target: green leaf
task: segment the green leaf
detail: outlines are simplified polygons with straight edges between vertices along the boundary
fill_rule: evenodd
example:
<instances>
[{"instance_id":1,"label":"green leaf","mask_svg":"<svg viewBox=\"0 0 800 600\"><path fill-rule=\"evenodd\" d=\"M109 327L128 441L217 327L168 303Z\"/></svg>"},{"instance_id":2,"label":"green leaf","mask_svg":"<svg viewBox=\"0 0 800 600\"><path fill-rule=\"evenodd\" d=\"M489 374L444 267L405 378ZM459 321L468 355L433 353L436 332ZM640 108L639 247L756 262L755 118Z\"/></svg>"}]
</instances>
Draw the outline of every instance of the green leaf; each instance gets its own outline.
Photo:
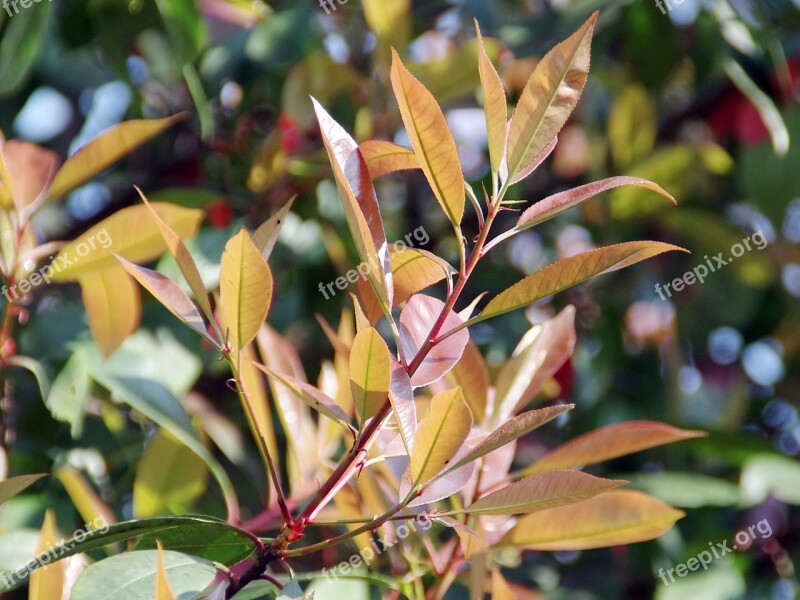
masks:
<instances>
[{"instance_id":1,"label":"green leaf","mask_svg":"<svg viewBox=\"0 0 800 600\"><path fill-rule=\"evenodd\" d=\"M637 474L630 477L631 485L660 499L665 502L681 508L698 508L708 506L731 507L740 506L743 502L742 493L737 485L720 478L693 473L663 472L665 473L647 473Z\"/></svg>"},{"instance_id":2,"label":"green leaf","mask_svg":"<svg viewBox=\"0 0 800 600\"><path fill-rule=\"evenodd\" d=\"M770 496L778 500L795 505L800 505L800 464L792 458L775 454L761 454L748 459L743 466L741 476L740 485L743 497L750 503L755 504L762 502Z\"/></svg>"},{"instance_id":3,"label":"green leaf","mask_svg":"<svg viewBox=\"0 0 800 600\"><path fill-rule=\"evenodd\" d=\"M114 556L89 566L77 579L71 593L71 600L95 600L99 598L114 598L114 600L152 600L155 587L158 561L158 552L153 550L136 551ZM194 557L167 550L163 555L165 572L176 597L191 597L199 593L215 579L217 571L213 563Z\"/></svg>"},{"instance_id":4,"label":"green leaf","mask_svg":"<svg viewBox=\"0 0 800 600\"><path fill-rule=\"evenodd\" d=\"M48 38L45 34L54 4L47 2L37 6L34 10L23 9L6 23L1 24L4 28L0 40L0 99L12 95L26 82Z\"/></svg>"},{"instance_id":5,"label":"green leaf","mask_svg":"<svg viewBox=\"0 0 800 600\"><path fill-rule=\"evenodd\" d=\"M45 403L53 418L59 421L69 423L73 439L80 438L83 429L84 409L91 390L91 381L87 364L82 352L76 351L72 355L54 381L45 399Z\"/></svg>"},{"instance_id":6,"label":"green leaf","mask_svg":"<svg viewBox=\"0 0 800 600\"><path fill-rule=\"evenodd\" d=\"M549 51L538 63L521 95L511 120L508 139L507 160L509 178L513 178L525 165L532 162L547 148L566 122L576 105L588 77L592 34L598 15L596 11L578 31Z\"/></svg>"},{"instance_id":7,"label":"green leaf","mask_svg":"<svg viewBox=\"0 0 800 600\"><path fill-rule=\"evenodd\" d=\"M659 242L641 241L623 243L586 252L560 260L536 272L492 298L480 315L465 323L468 325L524 307L540 299L567 289L596 275L614 271L668 251L686 251L679 247Z\"/></svg>"},{"instance_id":8,"label":"green leaf","mask_svg":"<svg viewBox=\"0 0 800 600\"><path fill-rule=\"evenodd\" d=\"M404 125L429 184L440 205L456 230L460 231L460 223L463 217L465 202L464 180L456 145L440 107L431 93L406 69L397 53L393 51L391 78L392 85Z\"/></svg>"},{"instance_id":9,"label":"green leaf","mask_svg":"<svg viewBox=\"0 0 800 600\"><path fill-rule=\"evenodd\" d=\"M138 519L172 514L176 515L190 513L194 503L206 490L207 467L202 459L165 430L160 430L149 443L139 460L133 485L133 513Z\"/></svg>"},{"instance_id":10,"label":"green leaf","mask_svg":"<svg viewBox=\"0 0 800 600\"><path fill-rule=\"evenodd\" d=\"M12 477L0 482L0 504L5 502L25 489L40 479L47 476L46 474L31 474Z\"/></svg>"}]
</instances>

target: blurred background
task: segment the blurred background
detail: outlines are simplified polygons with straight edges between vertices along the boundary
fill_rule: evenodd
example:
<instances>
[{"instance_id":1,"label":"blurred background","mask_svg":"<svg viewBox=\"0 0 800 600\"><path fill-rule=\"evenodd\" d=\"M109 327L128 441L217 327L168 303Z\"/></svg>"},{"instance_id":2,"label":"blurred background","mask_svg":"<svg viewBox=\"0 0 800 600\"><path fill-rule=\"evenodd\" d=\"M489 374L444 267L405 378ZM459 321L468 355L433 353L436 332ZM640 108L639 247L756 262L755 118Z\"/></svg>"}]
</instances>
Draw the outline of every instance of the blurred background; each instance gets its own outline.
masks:
<instances>
[{"instance_id":1,"label":"blurred background","mask_svg":"<svg viewBox=\"0 0 800 600\"><path fill-rule=\"evenodd\" d=\"M41 240L68 239L136 199L133 183L152 198L204 209L208 218L190 247L213 279L225 241L243 224L255 228L293 195L299 195L271 261L278 285L269 323L295 341L312 377L329 354L314 314L336 323L348 294L326 299L317 287L354 267L354 252L311 110L311 93L359 140L381 138L407 143L388 83L389 47L396 47L445 108L468 179L478 186L488 173L473 20L477 18L512 99L517 97L540 56L600 8L589 82L554 154L535 175L511 189L513 198L530 202L575 185L614 175L635 175L656 181L679 199L678 208L639 188L616 190L493 250L471 283L471 294L496 291L557 259L596 247L634 239L662 240L688 248L590 282L531 308L473 328L473 338L495 366L509 355L528 326L567 304L576 305L580 344L572 360L547 387L547 400L576 402L575 410L520 449L521 465L549 446L602 425L628 419L652 419L711 432L709 437L619 459L591 472L624 477L689 514L658 541L608 550L568 553L526 553L520 562L509 556L509 578L552 599L797 599L800 538L800 104L800 4L797 0L494 0L354 0L270 2L239 0L58 0L0 10L0 126L6 138L28 139L66 156L98 133L123 119L187 113L186 120L42 214L37 224ZM14 470L49 472L55 463L79 468L108 501L130 516L129 485L146 430L123 424L104 411L89 416L78 431L52 421L31 378L20 373L12 419L16 438L8 456ZM116 356L117 368L142 371L190 400L196 414L220 416L218 435L229 442L243 501L257 498L262 479L252 448L235 433L243 418L213 353L148 298L141 329ZM20 352L40 358L54 377L88 332L78 288L50 286L40 292L20 336ZM430 237L427 248L457 261L449 226L419 172L379 179L377 189L389 240L399 240L422 224ZM0 510L0 568L35 542L44 506L57 506L66 530L79 519L64 489L54 480L45 494L20 496ZM656 571L673 566L767 518L773 533L666 587ZM733 246L755 234L764 240L705 278L663 299L656 290L721 252L730 259ZM215 500L197 496L192 503L213 511ZM174 275L178 268L165 258L158 269ZM474 214L467 210L465 232L476 230ZM450 596L463 598L467 591L456 586Z\"/></svg>"}]
</instances>

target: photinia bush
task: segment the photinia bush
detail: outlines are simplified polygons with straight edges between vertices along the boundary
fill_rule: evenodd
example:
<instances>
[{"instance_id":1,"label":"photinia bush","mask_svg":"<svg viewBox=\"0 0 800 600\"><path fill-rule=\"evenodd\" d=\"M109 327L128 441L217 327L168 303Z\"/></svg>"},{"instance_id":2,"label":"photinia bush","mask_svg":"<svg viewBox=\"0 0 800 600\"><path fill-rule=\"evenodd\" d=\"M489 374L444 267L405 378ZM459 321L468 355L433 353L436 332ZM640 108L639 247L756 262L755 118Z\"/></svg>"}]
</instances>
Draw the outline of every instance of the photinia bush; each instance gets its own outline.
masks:
<instances>
[{"instance_id":1,"label":"photinia bush","mask_svg":"<svg viewBox=\"0 0 800 600\"><path fill-rule=\"evenodd\" d=\"M103 523L61 544L50 513L41 532L40 557L20 572L2 574L0 585L14 587L31 572L31 598L58 598L67 586L65 559L124 541L129 550L94 563L79 575L70 590L71 598L156 598L305 598L300 580L364 580L389 597L441 598L470 563L470 574L462 579L477 599L490 589L496 599L512 594L500 571L514 552L592 549L650 540L670 529L683 513L642 492L623 489L626 482L595 477L579 468L649 448L702 435L655 422L637 421L606 426L549 451L532 464L512 472L517 440L575 407L570 403L530 409L541 389L571 357L576 338L572 306L529 329L494 378L469 333L469 326L523 307L598 275L680 248L655 241L626 242L566 257L528 276L488 300L464 297L465 287L482 260L496 245L612 188L634 185L675 200L654 182L628 177L610 178L549 196L524 209L511 229L495 232L497 216L519 204L507 198L511 186L533 173L551 152L587 81L595 14L574 34L547 53L536 66L509 120L505 90L479 36L479 67L489 145L491 188L479 194L464 179L455 143L437 101L392 52L391 85L412 148L377 139L358 144L318 101L311 99L358 257L358 289L337 330L320 321L334 352L315 385L309 382L293 344L266 323L274 291L270 257L292 200L253 233L243 229L228 240L221 261L218 289L209 291L184 240L198 231L200 211L148 200L115 213L61 248L47 280L80 283L96 349L77 352L65 370L85 370L92 381L159 427L138 467L165 480L159 495L140 482L134 483L135 520L118 523L99 497L85 493L86 482L66 466L55 472L73 497L89 498L80 513L106 515ZM239 397L270 482L265 504L244 519L232 481L209 447L203 430L174 398L108 371L104 362L139 325L140 306L137 282L216 350L230 370L229 389ZM29 222L34 212L171 124L172 120L125 123L89 144L54 175L55 156L32 145L7 142L0 153L0 215L13 235L3 236L3 277L8 288L33 279L37 263L56 249L53 245L36 246ZM427 251L388 243L373 180L406 169L420 169L453 229L460 255L457 266ZM210 515L164 516L204 490L191 488L195 469L212 472L228 508L224 519ZM5 303L2 362L40 372L34 360L15 354L13 323L23 317L28 289ZM70 388L72 403L57 402L43 384L43 393L54 416L79 429L86 390ZM173 256L185 281L177 282L143 265L167 251ZM0 483L0 501L21 490L38 476L27 476ZM461 229L468 198L479 235L468 240ZM53 387L69 388L62 372ZM279 445L279 427L287 441Z\"/></svg>"}]
</instances>

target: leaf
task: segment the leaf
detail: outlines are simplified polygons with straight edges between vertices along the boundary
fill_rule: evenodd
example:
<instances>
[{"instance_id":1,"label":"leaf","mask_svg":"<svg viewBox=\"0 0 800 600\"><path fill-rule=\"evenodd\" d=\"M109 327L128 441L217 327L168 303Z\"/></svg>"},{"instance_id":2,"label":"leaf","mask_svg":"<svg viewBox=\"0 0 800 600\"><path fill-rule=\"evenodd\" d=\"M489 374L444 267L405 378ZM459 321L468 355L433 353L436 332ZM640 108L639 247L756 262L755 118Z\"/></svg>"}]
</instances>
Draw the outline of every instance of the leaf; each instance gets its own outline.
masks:
<instances>
[{"instance_id":1,"label":"leaf","mask_svg":"<svg viewBox=\"0 0 800 600\"><path fill-rule=\"evenodd\" d=\"M0 38L0 98L7 98L19 90L28 80L37 64L42 51L50 37L48 33L50 25L53 21L51 17L54 8L52 3L48 2L40 5L33 10L22 10L11 19L3 23L3 32Z\"/></svg>"},{"instance_id":2,"label":"leaf","mask_svg":"<svg viewBox=\"0 0 800 600\"><path fill-rule=\"evenodd\" d=\"M148 444L137 465L135 479L133 485L133 514L138 518L183 514L190 513L196 500L206 492L207 469L204 460L162 428Z\"/></svg>"},{"instance_id":3,"label":"leaf","mask_svg":"<svg viewBox=\"0 0 800 600\"><path fill-rule=\"evenodd\" d=\"M382 305L384 314L388 314L392 305L393 291L388 247L375 192L368 169L355 141L322 107L317 101L312 98L323 139L342 201L347 222L362 262L369 267L366 277Z\"/></svg>"},{"instance_id":4,"label":"leaf","mask_svg":"<svg viewBox=\"0 0 800 600\"><path fill-rule=\"evenodd\" d=\"M430 335L433 327L444 307L444 303L435 298L421 294L416 294L409 300L401 313L399 321L400 343L404 356L410 361L416 356ZM458 363L470 336L465 330L459 332L434 345L411 378L412 385L416 387L427 385L440 379ZM463 325L461 318L455 313L450 311L443 323L441 331L447 331Z\"/></svg>"},{"instance_id":5,"label":"leaf","mask_svg":"<svg viewBox=\"0 0 800 600\"><path fill-rule=\"evenodd\" d=\"M411 456L415 436L417 429L417 417L413 391L411 381L405 369L397 361L391 359L391 383L388 397L391 403L395 421L408 456Z\"/></svg>"},{"instance_id":6,"label":"leaf","mask_svg":"<svg viewBox=\"0 0 800 600\"><path fill-rule=\"evenodd\" d=\"M415 486L424 485L445 469L465 441L472 426L472 416L465 402L460 387L433 395L428 413L420 422L415 435L410 460L410 476Z\"/></svg>"},{"instance_id":7,"label":"leaf","mask_svg":"<svg viewBox=\"0 0 800 600\"><path fill-rule=\"evenodd\" d=\"M155 600L175 600L175 597L171 589L164 564L163 549L159 540L157 550L158 554L157 561L156 579L155 596Z\"/></svg>"},{"instance_id":8,"label":"leaf","mask_svg":"<svg viewBox=\"0 0 800 600\"><path fill-rule=\"evenodd\" d=\"M525 469L524 473L528 474L586 466L658 446L688 439L707 436L705 432L693 430L683 430L661 423L650 421L630 421L602 427L574 439L551 451L541 458L536 463Z\"/></svg>"},{"instance_id":9,"label":"leaf","mask_svg":"<svg viewBox=\"0 0 800 600\"><path fill-rule=\"evenodd\" d=\"M149 120L132 120L120 123L106 130L82 147L68 159L57 173L48 193L48 200L59 198L101 172L145 142L183 119L183 115L176 115L168 118Z\"/></svg>"},{"instance_id":10,"label":"leaf","mask_svg":"<svg viewBox=\"0 0 800 600\"><path fill-rule=\"evenodd\" d=\"M503 365L497 378L495 395L496 419L502 422L523 408L533 400L545 382L553 377L572 355L576 342L576 335L574 323L575 309L570 304L557 315L535 326L525 334L515 350L512 357Z\"/></svg>"},{"instance_id":11,"label":"leaf","mask_svg":"<svg viewBox=\"0 0 800 600\"><path fill-rule=\"evenodd\" d=\"M140 295L135 283L122 267L117 265L100 270L84 273L80 279L82 297L93 339L105 357L109 357L121 345L124 340L138 328L141 314Z\"/></svg>"},{"instance_id":12,"label":"leaf","mask_svg":"<svg viewBox=\"0 0 800 600\"><path fill-rule=\"evenodd\" d=\"M596 11L578 31L549 51L537 64L521 95L511 120L508 140L507 159L509 176L512 177L520 171L524 165L533 161L545 150L564 125L577 104L588 76L590 61L591 38L598 15Z\"/></svg>"},{"instance_id":13,"label":"leaf","mask_svg":"<svg viewBox=\"0 0 800 600\"><path fill-rule=\"evenodd\" d=\"M516 600L517 596L511 588L509 584L499 571L492 571L492 575L491 579L492 583L491 592L491 600Z\"/></svg>"},{"instance_id":14,"label":"leaf","mask_svg":"<svg viewBox=\"0 0 800 600\"><path fill-rule=\"evenodd\" d=\"M390 363L391 357L388 347L383 339L373 327L360 331L354 338L350 354L350 385L354 402L362 423L377 413L386 401L390 389L391 377Z\"/></svg>"},{"instance_id":15,"label":"leaf","mask_svg":"<svg viewBox=\"0 0 800 600\"><path fill-rule=\"evenodd\" d=\"M203 281L196 264L189 251L179 236L159 215L153 208L141 190L137 187L137 191L145 204L148 208L153 219L156 223L168 249L175 259L178 266L202 311L210 321L214 318Z\"/></svg>"},{"instance_id":16,"label":"leaf","mask_svg":"<svg viewBox=\"0 0 800 600\"><path fill-rule=\"evenodd\" d=\"M446 374L446 380L454 386L458 385L462 388L466 402L478 422L482 422L486 414L490 381L489 370L485 360L477 346L470 340L465 347L463 354L452 370Z\"/></svg>"},{"instance_id":17,"label":"leaf","mask_svg":"<svg viewBox=\"0 0 800 600\"><path fill-rule=\"evenodd\" d=\"M453 267L442 259L422 250L410 248L405 248L398 252L393 249L390 254L394 288L394 306L401 304L420 291L442 280L454 271Z\"/></svg>"},{"instance_id":18,"label":"leaf","mask_svg":"<svg viewBox=\"0 0 800 600\"><path fill-rule=\"evenodd\" d=\"M139 266L126 260L121 257L117 257L124 270L135 279L178 319L197 333L211 342L214 347L220 348L220 343L210 336L207 330L205 322L194 304L177 283L156 271Z\"/></svg>"},{"instance_id":19,"label":"leaf","mask_svg":"<svg viewBox=\"0 0 800 600\"><path fill-rule=\"evenodd\" d=\"M386 175L403 170L421 169L422 166L414 150L384 140L368 140L360 144L359 148L369 171L370 177L374 180Z\"/></svg>"},{"instance_id":20,"label":"leaf","mask_svg":"<svg viewBox=\"0 0 800 600\"><path fill-rule=\"evenodd\" d=\"M680 508L699 508L709 506L737 507L746 504L739 486L724 479L695 473L658 472L637 474L630 478L632 486L656 497L663 501ZM781 487L785 489L785 480L781 480Z\"/></svg>"},{"instance_id":21,"label":"leaf","mask_svg":"<svg viewBox=\"0 0 800 600\"><path fill-rule=\"evenodd\" d=\"M525 516L504 536L500 543L532 550L559 551L572 551L628 544L655 539L668 530L685 514L644 493L631 490L613 490L579 503L550 509Z\"/></svg>"},{"instance_id":22,"label":"leaf","mask_svg":"<svg viewBox=\"0 0 800 600\"><path fill-rule=\"evenodd\" d=\"M145 550L125 553L111 557L91 565L78 577L72 590L71 600L95 600L99 598L113 598L117 600L152 600L157 578L158 566L158 550ZM177 597L194 597L213 581L216 575L216 569L213 563L191 556L172 551L164 551L163 556L163 570L169 580L172 590Z\"/></svg>"},{"instance_id":23,"label":"leaf","mask_svg":"<svg viewBox=\"0 0 800 600\"><path fill-rule=\"evenodd\" d=\"M749 503L756 504L766 501L770 497L787 504L800 505L800 466L796 460L786 456L765 453L758 454L746 460L742 468L740 479L740 486L743 498Z\"/></svg>"},{"instance_id":24,"label":"leaf","mask_svg":"<svg viewBox=\"0 0 800 600\"><path fill-rule=\"evenodd\" d=\"M64 466L56 469L55 476L61 483L86 524L90 524L96 529L116 522L113 511L100 497L93 489L82 474L69 466Z\"/></svg>"},{"instance_id":25,"label":"leaf","mask_svg":"<svg viewBox=\"0 0 800 600\"><path fill-rule=\"evenodd\" d=\"M480 315L467 322L468 325L526 306L542 298L567 289L596 275L614 271L668 251L686 251L679 247L659 242L645 241L637 241L613 245L586 252L560 260L536 272L497 295L489 302Z\"/></svg>"},{"instance_id":26,"label":"leaf","mask_svg":"<svg viewBox=\"0 0 800 600\"><path fill-rule=\"evenodd\" d=\"M0 482L0 504L4 503L21 492L28 487L40 479L47 476L46 474L30 474L12 477Z\"/></svg>"},{"instance_id":27,"label":"leaf","mask_svg":"<svg viewBox=\"0 0 800 600\"><path fill-rule=\"evenodd\" d=\"M487 515L508 515L534 512L582 501L629 482L621 480L611 480L599 478L579 471L557 471L524 478L485 496L463 509L446 514L457 514L461 513Z\"/></svg>"},{"instance_id":28,"label":"leaf","mask_svg":"<svg viewBox=\"0 0 800 600\"><path fill-rule=\"evenodd\" d=\"M523 180L533 173L552 153L555 149L558 143L558 136L555 136L547 146L536 156L529 162L523 164L519 171L509 179L508 174L507 158L505 156L500 166L499 171L500 179L505 182L507 179L509 186Z\"/></svg>"},{"instance_id":29,"label":"leaf","mask_svg":"<svg viewBox=\"0 0 800 600\"><path fill-rule=\"evenodd\" d=\"M142 538L137 547L156 547L156 539L160 539L166 547L171 548L172 544L198 557L230 565L240 561L256 548L246 532L213 517L187 516L133 520L81 533L59 544L55 544L47 553L39 555L27 563L24 568L18 570L25 574L17 581L17 576L11 573L0 573L0 591L7 591L6 583L22 583L27 575L41 568L48 560L40 560L47 556L58 555L61 559L101 548L119 542ZM239 547L234 544L233 537L239 539Z\"/></svg>"},{"instance_id":30,"label":"leaf","mask_svg":"<svg viewBox=\"0 0 800 600\"><path fill-rule=\"evenodd\" d=\"M53 382L49 393L45 399L45 403L53 418L59 421L70 424L70 432L73 439L80 438L82 431L85 405L90 393L91 385L87 364L81 352L74 352Z\"/></svg>"},{"instance_id":31,"label":"leaf","mask_svg":"<svg viewBox=\"0 0 800 600\"><path fill-rule=\"evenodd\" d=\"M66 562L54 562L32 573L30 579L28 600L53 600L62 598L66 577ZM47 509L41 531L36 554L43 554L48 557L45 564L54 560L55 555L51 549L58 544L60 537L57 528L55 514L52 509Z\"/></svg>"},{"instance_id":32,"label":"leaf","mask_svg":"<svg viewBox=\"0 0 800 600\"><path fill-rule=\"evenodd\" d=\"M52 280L58 282L76 281L85 275L113 266L118 266L114 253L134 263L148 262L160 256L167 249L157 225L152 218L148 207L140 204L121 209L88 230L64 247L54 259ZM203 217L203 211L164 203L150 203L152 207L163 221L167 224L182 238L189 237L197 231Z\"/></svg>"},{"instance_id":33,"label":"leaf","mask_svg":"<svg viewBox=\"0 0 800 600\"><path fill-rule=\"evenodd\" d=\"M521 414L503 424L486 437L461 459L448 469L449 471L487 455L497 449L520 438L564 413L573 408L575 404L564 404L566 405L555 406L529 411Z\"/></svg>"},{"instance_id":34,"label":"leaf","mask_svg":"<svg viewBox=\"0 0 800 600\"><path fill-rule=\"evenodd\" d=\"M432 517L434 520L454 529L459 539L464 556L468 561L473 554L486 551L489 547L487 540L482 537L475 531L462 522L447 516L438 516Z\"/></svg>"},{"instance_id":35,"label":"leaf","mask_svg":"<svg viewBox=\"0 0 800 600\"><path fill-rule=\"evenodd\" d=\"M674 204L678 204L671 195L658 185L650 181L634 177L611 177L552 195L536 203L525 211L520 217L515 227L516 231L522 231L552 218L559 214L584 202L603 192L624 186L631 185L651 190L670 200Z\"/></svg>"},{"instance_id":36,"label":"leaf","mask_svg":"<svg viewBox=\"0 0 800 600\"><path fill-rule=\"evenodd\" d=\"M29 142L11 140L6 142L3 150L6 168L10 176L9 182L3 181L10 189L10 193L19 212L34 202L45 191L52 180L60 161L56 153Z\"/></svg>"},{"instance_id":37,"label":"leaf","mask_svg":"<svg viewBox=\"0 0 800 600\"><path fill-rule=\"evenodd\" d=\"M340 424L347 429L351 428L349 418L333 400L317 388L294 377L274 371L255 362L255 365L269 377L284 386L306 405L332 420Z\"/></svg>"},{"instance_id":38,"label":"leaf","mask_svg":"<svg viewBox=\"0 0 800 600\"><path fill-rule=\"evenodd\" d=\"M221 260L220 291L220 309L222 320L229 332L233 348L236 354L254 339L269 310L273 288L272 274L265 260L244 228L226 244Z\"/></svg>"},{"instance_id":39,"label":"leaf","mask_svg":"<svg viewBox=\"0 0 800 600\"><path fill-rule=\"evenodd\" d=\"M397 53L393 51L391 78L392 85L399 107L404 126L427 179L437 200L457 231L463 216L465 204L464 179L460 164L456 145L443 114L434 97L405 67Z\"/></svg>"},{"instance_id":40,"label":"leaf","mask_svg":"<svg viewBox=\"0 0 800 600\"><path fill-rule=\"evenodd\" d=\"M477 38L480 49L479 58L479 71L483 93L483 101L487 131L487 137L490 159L491 172L498 172L506 147L507 121L508 110L506 97L502 82L486 51L477 18L475 24Z\"/></svg>"},{"instance_id":41,"label":"leaf","mask_svg":"<svg viewBox=\"0 0 800 600\"><path fill-rule=\"evenodd\" d=\"M291 198L274 214L254 232L252 238L253 242L260 251L264 259L268 261L279 238L279 234L287 214L290 212L297 195Z\"/></svg>"}]
</instances>

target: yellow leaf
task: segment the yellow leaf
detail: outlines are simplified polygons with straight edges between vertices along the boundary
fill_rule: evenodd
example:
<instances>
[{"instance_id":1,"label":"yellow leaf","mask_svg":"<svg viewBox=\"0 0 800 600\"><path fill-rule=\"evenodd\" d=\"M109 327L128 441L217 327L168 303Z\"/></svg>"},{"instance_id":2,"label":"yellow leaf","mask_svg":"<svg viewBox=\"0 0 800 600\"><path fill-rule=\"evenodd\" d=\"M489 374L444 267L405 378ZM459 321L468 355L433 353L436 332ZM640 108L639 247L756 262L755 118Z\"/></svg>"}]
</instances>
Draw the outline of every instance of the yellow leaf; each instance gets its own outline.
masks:
<instances>
[{"instance_id":1,"label":"yellow leaf","mask_svg":"<svg viewBox=\"0 0 800 600\"><path fill-rule=\"evenodd\" d=\"M393 51L391 78L392 86L397 100L404 125L415 152L421 163L423 171L438 201L455 228L458 229L464 213L465 199L464 179L460 164L456 145L441 109L432 95L405 67L397 53Z\"/></svg>"},{"instance_id":2,"label":"yellow leaf","mask_svg":"<svg viewBox=\"0 0 800 600\"><path fill-rule=\"evenodd\" d=\"M572 551L622 545L655 539L670 529L676 521L683 517L684 513L644 493L631 490L614 490L575 504L550 509L525 516L501 539L501 544L507 544L531 550L558 551Z\"/></svg>"},{"instance_id":3,"label":"yellow leaf","mask_svg":"<svg viewBox=\"0 0 800 600\"><path fill-rule=\"evenodd\" d=\"M296 197L296 195L291 198L274 214L254 232L252 238L254 243L260 250L265 260L268 260L278 240L279 234L286 216L291 210L293 204Z\"/></svg>"},{"instance_id":4,"label":"yellow leaf","mask_svg":"<svg viewBox=\"0 0 800 600\"><path fill-rule=\"evenodd\" d=\"M406 301L414 294L444 279L446 275L446 268L451 272L455 270L448 264L431 253L407 247L398 252L393 248L390 255L395 292L394 305L396 306Z\"/></svg>"},{"instance_id":5,"label":"yellow leaf","mask_svg":"<svg viewBox=\"0 0 800 600\"><path fill-rule=\"evenodd\" d=\"M157 540L157 547L158 551L156 577L155 600L176 600L168 579L164 565L163 548L160 540Z\"/></svg>"},{"instance_id":6,"label":"yellow leaf","mask_svg":"<svg viewBox=\"0 0 800 600\"><path fill-rule=\"evenodd\" d=\"M363 423L378 412L387 399L390 388L391 378L391 356L388 348L384 340L374 328L368 328L358 333L353 340L350 356L350 383L353 400Z\"/></svg>"},{"instance_id":7,"label":"yellow leaf","mask_svg":"<svg viewBox=\"0 0 800 600\"><path fill-rule=\"evenodd\" d=\"M668 251L686 251L679 247L659 242L647 241L638 241L613 245L586 252L560 260L536 272L500 293L487 304L482 313L468 323L470 324L523 307L545 297L567 289L596 275L614 271Z\"/></svg>"},{"instance_id":8,"label":"yellow leaf","mask_svg":"<svg viewBox=\"0 0 800 600\"><path fill-rule=\"evenodd\" d=\"M179 235L162 219L138 187L137 191L150 212L153 219L157 225L162 237L171 253L174 257L186 281L201 309L209 320L213 320L213 315L203 281L200 275L195 262Z\"/></svg>"},{"instance_id":9,"label":"yellow leaf","mask_svg":"<svg viewBox=\"0 0 800 600\"><path fill-rule=\"evenodd\" d=\"M148 262L160 256L167 249L158 227L152 218L149 209L144 205L135 205L118 211L91 228L63 248L52 262L54 272L50 279L58 282L77 281L85 275L110 266L118 266L114 253L134 263ZM152 203L151 207L157 212L158 216L182 238L190 237L196 232L203 218L203 212L166 203Z\"/></svg>"},{"instance_id":10,"label":"yellow leaf","mask_svg":"<svg viewBox=\"0 0 800 600\"><path fill-rule=\"evenodd\" d=\"M167 118L154 120L133 120L120 123L103 132L72 155L63 165L56 175L48 193L48 199L55 199L64 195L114 163L151 138L157 135L183 118L182 114Z\"/></svg>"},{"instance_id":11,"label":"yellow leaf","mask_svg":"<svg viewBox=\"0 0 800 600\"><path fill-rule=\"evenodd\" d=\"M222 255L220 281L221 307L222 320L229 331L231 344L236 353L254 339L266 317L270 306L273 285L271 272L265 260L244 228L238 234L229 240Z\"/></svg>"},{"instance_id":12,"label":"yellow leaf","mask_svg":"<svg viewBox=\"0 0 800 600\"><path fill-rule=\"evenodd\" d=\"M204 461L191 450L165 430L161 429L149 443L137 466L133 489L133 512L136 518L146 518L158 516L186 514L191 511L195 501L206 491L208 469Z\"/></svg>"},{"instance_id":13,"label":"yellow leaf","mask_svg":"<svg viewBox=\"0 0 800 600\"><path fill-rule=\"evenodd\" d=\"M359 148L367 165L370 175L373 180L388 174L403 170L420 169L421 163L413 150L387 141L379 140L369 140L360 144Z\"/></svg>"},{"instance_id":14,"label":"yellow leaf","mask_svg":"<svg viewBox=\"0 0 800 600\"><path fill-rule=\"evenodd\" d=\"M99 524L98 529L116 522L114 514L110 507L106 504L94 490L81 473L70 467L66 466L57 469L55 475L61 482L81 516L87 524Z\"/></svg>"},{"instance_id":15,"label":"yellow leaf","mask_svg":"<svg viewBox=\"0 0 800 600\"><path fill-rule=\"evenodd\" d=\"M49 553L50 564L30 573L28 600L58 600L62 598L64 588L67 562L61 561L55 562L55 558ZM55 515L52 509L48 509L45 514L37 549L37 556L49 551L56 546L61 537L57 529Z\"/></svg>"},{"instance_id":16,"label":"yellow leaf","mask_svg":"<svg viewBox=\"0 0 800 600\"><path fill-rule=\"evenodd\" d=\"M115 265L104 269L85 273L79 280L81 287L83 300L93 338L103 354L108 357L119 347L126 338L136 330L139 324L141 313L140 297L137 285L121 266Z\"/></svg>"},{"instance_id":17,"label":"yellow leaf","mask_svg":"<svg viewBox=\"0 0 800 600\"><path fill-rule=\"evenodd\" d=\"M492 571L492 589L491 600L516 600L517 596L513 591L508 583L499 571Z\"/></svg>"},{"instance_id":18,"label":"yellow leaf","mask_svg":"<svg viewBox=\"0 0 800 600\"><path fill-rule=\"evenodd\" d=\"M12 180L10 176L9 171L6 165L5 153L6 141L1 131L0 134L0 208L6 209L13 208L14 204L12 199L11 190L13 186Z\"/></svg>"},{"instance_id":19,"label":"yellow leaf","mask_svg":"<svg viewBox=\"0 0 800 600\"><path fill-rule=\"evenodd\" d=\"M410 462L411 478L415 485L421 485L431 480L445 468L465 441L472 426L472 416L463 398L461 387L433 395L428 413L419 424L414 439Z\"/></svg>"},{"instance_id":20,"label":"yellow leaf","mask_svg":"<svg viewBox=\"0 0 800 600\"><path fill-rule=\"evenodd\" d=\"M488 366L479 349L473 342L469 340L461 357L452 370L445 375L446 380L452 385L461 386L466 401L477 421L481 422L485 417L490 379Z\"/></svg>"},{"instance_id":21,"label":"yellow leaf","mask_svg":"<svg viewBox=\"0 0 800 600\"><path fill-rule=\"evenodd\" d=\"M646 156L650 153L655 143L657 132L656 111L648 91L641 84L629 84L621 90L613 106L608 119L607 132L610 149L616 167L620 170L626 169L629 165Z\"/></svg>"},{"instance_id":22,"label":"yellow leaf","mask_svg":"<svg viewBox=\"0 0 800 600\"><path fill-rule=\"evenodd\" d=\"M578 31L548 52L537 65L521 95L511 121L508 139L507 158L509 179L526 165L534 161L548 146L564 125L577 104L588 76L590 61L591 37L598 14L596 11Z\"/></svg>"},{"instance_id":23,"label":"yellow leaf","mask_svg":"<svg viewBox=\"0 0 800 600\"><path fill-rule=\"evenodd\" d=\"M480 50L479 57L479 70L484 98L483 102L487 129L487 138L492 172L497 172L500 166L506 146L507 118L508 111L506 97L502 82L486 51L477 20L475 20L476 33Z\"/></svg>"}]
</instances>

